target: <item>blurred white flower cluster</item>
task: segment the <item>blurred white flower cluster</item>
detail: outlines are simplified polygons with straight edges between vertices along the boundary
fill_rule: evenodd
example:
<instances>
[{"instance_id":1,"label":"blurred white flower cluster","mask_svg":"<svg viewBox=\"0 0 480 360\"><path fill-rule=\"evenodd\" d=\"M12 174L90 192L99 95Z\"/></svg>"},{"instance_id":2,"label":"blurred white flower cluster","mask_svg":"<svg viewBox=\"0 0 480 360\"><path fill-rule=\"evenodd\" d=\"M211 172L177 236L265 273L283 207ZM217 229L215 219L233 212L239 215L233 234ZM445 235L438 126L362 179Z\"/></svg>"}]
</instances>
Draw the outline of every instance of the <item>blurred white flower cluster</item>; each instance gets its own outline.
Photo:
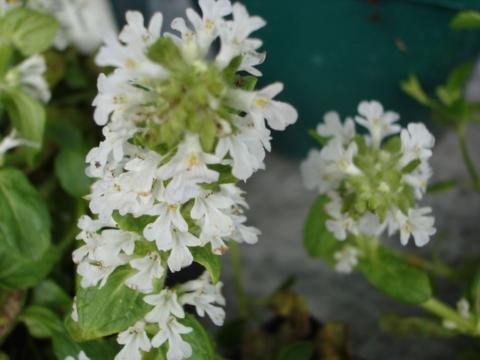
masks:
<instances>
[{"instance_id":1,"label":"blurred white flower cluster","mask_svg":"<svg viewBox=\"0 0 480 360\"><path fill-rule=\"evenodd\" d=\"M228 240L255 244L259 233L257 229L245 225L243 192L234 184L239 180L245 180L264 165L265 150L270 150L270 131L265 124L279 131L297 120L297 112L290 105L273 99L282 89L282 84L275 84L259 91L253 90L255 79L261 73L254 67L264 60L265 55L257 52L262 42L248 36L266 23L261 18L250 16L241 4L232 5L229 0L199 0L202 16L191 9L187 10L188 23L182 18L174 19L172 27L178 34L162 33L162 14L156 13L146 28L141 13L131 11L126 14L127 24L117 38L112 32L96 58L98 65L112 67L114 71L98 78L98 95L95 100L95 121L103 127L104 140L87 155L87 174L96 179L89 197L91 211L96 217L83 217L78 224L82 231L77 238L84 243L73 254L83 287L104 286L110 276L118 267L127 265L136 271L124 284L146 295L143 300L154 308L142 321L119 334L118 342L125 346L116 359L140 359L142 353L168 342L167 359L172 360L190 357L192 351L190 346L181 336L193 330L179 322L184 317L183 304L194 305L199 316L207 314L217 326L223 323L224 311L216 305L224 305L224 300L220 293L221 283L213 284L208 275L175 288L162 288L168 270L177 272L193 263L192 249L201 247L216 255L226 252ZM118 224L125 219L141 227L140 231L127 231ZM147 324L157 324L156 333L147 335L145 328ZM212 54L217 39L220 43L218 54Z\"/></svg>"},{"instance_id":2,"label":"blurred white flower cluster","mask_svg":"<svg viewBox=\"0 0 480 360\"><path fill-rule=\"evenodd\" d=\"M412 236L416 246L424 246L435 233L434 221L429 207L418 207L417 202L425 194L432 171L428 163L434 144L434 137L422 123L412 123L403 129L398 123L399 115L390 111L384 111L383 106L375 101L364 101L358 105L358 114L355 119L347 118L343 123L336 112L330 112L325 115L324 122L317 127L317 136L324 145L321 150L311 150L306 160L302 163L301 168L305 186L327 196L330 200L324 208L330 218L326 222L326 227L340 242L352 236L380 237L386 230L390 236L400 231L401 244L406 245ZM339 271L348 272L356 265L358 253L350 248L335 255ZM364 135L356 133L355 123L369 131Z\"/></svg>"},{"instance_id":3,"label":"blurred white flower cluster","mask_svg":"<svg viewBox=\"0 0 480 360\"><path fill-rule=\"evenodd\" d=\"M71 44L83 54L90 54L96 51L102 43L103 34L107 32L116 31L116 26L111 7L107 0L27 0L22 2L21 0L0 0L0 15L4 14L10 8L24 5L33 9L45 12L54 16L60 24L60 28L55 39L54 46L59 50L64 50Z\"/></svg>"}]
</instances>

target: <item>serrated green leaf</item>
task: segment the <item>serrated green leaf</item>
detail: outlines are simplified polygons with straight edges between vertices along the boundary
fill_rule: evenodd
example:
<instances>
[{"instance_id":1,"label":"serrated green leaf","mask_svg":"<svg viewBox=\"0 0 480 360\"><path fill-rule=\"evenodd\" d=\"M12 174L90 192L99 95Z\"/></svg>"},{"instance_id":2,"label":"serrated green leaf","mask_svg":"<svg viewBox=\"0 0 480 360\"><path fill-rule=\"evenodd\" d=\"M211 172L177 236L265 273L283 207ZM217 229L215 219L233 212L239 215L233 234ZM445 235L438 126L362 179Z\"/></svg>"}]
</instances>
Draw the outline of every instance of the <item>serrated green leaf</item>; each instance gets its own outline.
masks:
<instances>
[{"instance_id":1,"label":"serrated green leaf","mask_svg":"<svg viewBox=\"0 0 480 360\"><path fill-rule=\"evenodd\" d=\"M208 271L211 276L213 282L216 283L220 280L221 268L221 257L213 253L210 245L202 247L197 247L189 248L192 254L195 262L196 262L203 266Z\"/></svg>"},{"instance_id":2,"label":"serrated green leaf","mask_svg":"<svg viewBox=\"0 0 480 360\"><path fill-rule=\"evenodd\" d=\"M324 207L329 202L329 198L326 196L319 196L316 200L311 208L306 220L304 227L304 246L309 256L314 257L321 257L331 263L333 260L333 254L343 246L341 242L336 239L332 233L328 231L325 224L329 217L325 211Z\"/></svg>"},{"instance_id":3,"label":"serrated green leaf","mask_svg":"<svg viewBox=\"0 0 480 360\"><path fill-rule=\"evenodd\" d=\"M480 29L480 12L473 10L466 10L460 12L451 20L450 25L451 28L456 30L473 29Z\"/></svg>"},{"instance_id":4,"label":"serrated green leaf","mask_svg":"<svg viewBox=\"0 0 480 360\"><path fill-rule=\"evenodd\" d=\"M97 287L84 288L78 287L76 294L76 303L78 314L78 321L74 321L69 314L65 321L66 327L71 337L77 341L83 341L101 338L107 336L123 331L136 322L144 317L151 307L143 301L143 294L133 290L124 285L127 278L131 276L134 271L131 268L123 267L116 270L109 278L105 286L101 288Z\"/></svg>"},{"instance_id":5,"label":"serrated green leaf","mask_svg":"<svg viewBox=\"0 0 480 360\"><path fill-rule=\"evenodd\" d=\"M407 264L395 254L380 246L375 255L361 261L358 268L365 276L370 283L387 295L401 302L412 304L422 304L431 298L432 294L432 289L429 277L425 272Z\"/></svg>"},{"instance_id":6,"label":"serrated green leaf","mask_svg":"<svg viewBox=\"0 0 480 360\"><path fill-rule=\"evenodd\" d=\"M85 171L85 158L88 151L84 146L79 146L75 147L63 147L55 159L54 167L56 176L57 176L63 189L69 194L74 197L81 198L89 193L91 183L91 179L86 176Z\"/></svg>"},{"instance_id":7,"label":"serrated green leaf","mask_svg":"<svg viewBox=\"0 0 480 360\"><path fill-rule=\"evenodd\" d=\"M314 347L312 343L307 341L299 341L292 343L285 346L281 349L279 354L276 360L306 360L311 359L314 351Z\"/></svg>"},{"instance_id":8,"label":"serrated green leaf","mask_svg":"<svg viewBox=\"0 0 480 360\"><path fill-rule=\"evenodd\" d=\"M43 52L49 48L53 42L59 27L59 25L55 18L47 14L23 7L19 7L8 11L4 17L0 19L0 31L3 37L8 38L18 49L24 56L30 56L34 54Z\"/></svg>"}]
</instances>

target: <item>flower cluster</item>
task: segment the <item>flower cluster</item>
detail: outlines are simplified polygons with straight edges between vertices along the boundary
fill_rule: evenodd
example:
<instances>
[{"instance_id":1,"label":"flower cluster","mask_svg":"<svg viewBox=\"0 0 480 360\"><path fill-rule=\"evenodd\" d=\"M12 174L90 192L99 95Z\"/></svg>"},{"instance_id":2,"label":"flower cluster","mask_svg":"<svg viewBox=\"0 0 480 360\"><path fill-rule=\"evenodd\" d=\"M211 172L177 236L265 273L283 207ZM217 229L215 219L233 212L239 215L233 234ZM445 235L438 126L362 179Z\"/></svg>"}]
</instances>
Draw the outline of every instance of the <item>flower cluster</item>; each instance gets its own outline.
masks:
<instances>
[{"instance_id":1,"label":"flower cluster","mask_svg":"<svg viewBox=\"0 0 480 360\"><path fill-rule=\"evenodd\" d=\"M399 115L393 112L384 110L381 104L375 101L359 103L356 119L347 118L343 123L336 112L330 112L325 115L324 122L317 127L317 136L324 145L321 150L311 150L306 160L301 166L305 186L309 189L315 189L321 194L328 196L330 202L324 207L330 219L326 221L326 227L339 240L344 240L349 236L365 235L371 237L380 237L386 230L390 236L400 231L401 244L406 245L412 236L416 246L422 246L429 242L430 237L435 234L434 221L429 207L417 207L417 201L421 199L425 193L432 171L428 163L434 144L434 138L422 123L411 123L404 129L398 124ZM344 272L356 264L357 254L348 249L336 254L340 269ZM355 123L369 131L367 135L356 134Z\"/></svg>"},{"instance_id":2,"label":"flower cluster","mask_svg":"<svg viewBox=\"0 0 480 360\"><path fill-rule=\"evenodd\" d=\"M261 40L249 38L250 34L266 24L261 18L249 15L244 6L225 0L199 0L202 16L191 9L187 9L187 20L178 17L170 25L178 34L162 33L162 14L156 13L146 28L139 12L126 12L127 24L117 38L111 33L96 57L98 65L113 67L113 72L99 77L94 117L97 124L103 126L104 140L87 155L87 174L96 180L88 197L93 218L85 216L79 222L81 232L77 238L84 243L73 254L83 287L104 286L113 272L121 266L129 266L134 274L125 281L126 286L145 294L144 301L154 308L146 317L119 335L118 342L125 346L116 359L141 359L141 353L168 342L167 359L182 359L191 356L191 346L182 339L182 335L192 331L178 320L184 317L183 304L193 305L200 317L206 313L217 326L223 323L224 311L212 304L223 305L219 284L212 284L208 275L173 289L162 288L168 270L176 272L190 265L195 259L193 249L206 249L210 254L219 255L227 250L228 241L255 243L259 234L257 229L246 225L244 210L247 206L241 190L234 184L239 180L245 180L264 165L265 150L270 150L270 127L280 131L297 120L297 112L290 105L272 99L283 89L280 83L255 91L255 76L261 75L256 68L266 56L256 51L262 46ZM145 330L146 324L157 324L156 332L150 340ZM136 224L138 232L121 225L127 220ZM221 44L218 53L212 56L216 40Z\"/></svg>"}]
</instances>

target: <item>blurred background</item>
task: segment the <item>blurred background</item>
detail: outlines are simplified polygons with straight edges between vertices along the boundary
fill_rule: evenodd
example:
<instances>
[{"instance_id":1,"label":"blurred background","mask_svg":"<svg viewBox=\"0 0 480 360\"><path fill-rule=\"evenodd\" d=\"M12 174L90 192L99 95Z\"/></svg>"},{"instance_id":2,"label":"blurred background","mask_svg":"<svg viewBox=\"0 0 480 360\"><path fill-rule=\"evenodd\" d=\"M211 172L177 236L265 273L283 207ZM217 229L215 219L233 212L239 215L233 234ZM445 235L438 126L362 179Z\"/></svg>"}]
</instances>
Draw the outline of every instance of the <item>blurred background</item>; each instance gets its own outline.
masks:
<instances>
[{"instance_id":1,"label":"blurred background","mask_svg":"<svg viewBox=\"0 0 480 360\"><path fill-rule=\"evenodd\" d=\"M316 194L305 191L299 174L300 160L313 144L306 131L315 127L326 111L336 109L343 116L354 115L358 101L365 99L378 99L389 109L399 112L403 121L430 121L428 112L401 92L399 83L413 73L417 74L428 91L443 82L450 69L459 63L476 58L480 50L480 32L452 32L447 24L460 9L480 9L480 0L346 0L324 1L313 0L291 1L265 0L243 0L252 14L259 15L267 20L268 26L256 34L263 39L267 62L260 68L265 75L259 84L280 81L285 84L285 91L280 97L296 106L300 114L299 122L282 133L275 133L274 152L266 159L267 170L257 174L244 186L251 209L249 215L251 223L261 229L263 234L258 245L242 247L245 281L248 294L258 298L266 296L291 274L297 278L295 289L305 296L314 315L321 321L339 320L351 325L353 352L364 359L453 359L456 352L467 346L461 339L443 340L415 338L396 338L381 332L376 323L381 314L392 311L411 313L411 308L401 306L378 293L359 276L343 276L336 274L319 260L307 259L302 246L302 232L303 222ZM480 198L460 189L425 200L433 206L438 225L442 224L435 242L425 251L430 254L433 249L452 262L464 253L480 252L479 232ZM437 135L437 145L432 162L435 174L433 181L467 177L454 134L434 130ZM113 0L112 4L120 24L127 9L138 9L147 14L157 11L164 12L166 28L174 17L182 15L186 7L195 5L189 0ZM226 255L223 279L230 309L227 313L234 318L236 310L229 259ZM480 167L480 130L472 127L468 132L471 151ZM480 93L480 77L477 73L469 87L470 96L477 97ZM455 303L461 295L448 288L440 288L449 302ZM398 239L389 239L392 245L398 243Z\"/></svg>"}]
</instances>

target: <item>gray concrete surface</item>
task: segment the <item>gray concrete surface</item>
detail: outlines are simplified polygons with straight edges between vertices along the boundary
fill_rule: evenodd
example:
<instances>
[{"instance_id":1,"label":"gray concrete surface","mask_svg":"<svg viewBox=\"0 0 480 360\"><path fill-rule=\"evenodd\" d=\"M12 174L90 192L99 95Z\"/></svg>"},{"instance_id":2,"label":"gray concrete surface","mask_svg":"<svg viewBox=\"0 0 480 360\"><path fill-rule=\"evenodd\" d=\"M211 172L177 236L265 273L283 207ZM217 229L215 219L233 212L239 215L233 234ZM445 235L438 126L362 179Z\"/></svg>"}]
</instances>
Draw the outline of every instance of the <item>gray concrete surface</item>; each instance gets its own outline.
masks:
<instances>
[{"instance_id":1,"label":"gray concrete surface","mask_svg":"<svg viewBox=\"0 0 480 360\"><path fill-rule=\"evenodd\" d=\"M289 275L295 275L298 279L296 290L305 296L314 315L323 321L338 320L350 324L353 335L353 350L365 359L387 359L391 360L420 359L453 359L454 352L467 346L462 340L446 340L418 338L399 339L381 332L376 323L381 314L392 311L414 314L416 310L412 307L400 305L378 293L359 275L348 276L338 275L319 260L308 259L302 247L302 230L304 219L316 195L303 189L298 167L300 161L273 154L268 157L266 171L259 172L244 186L250 206L249 217L251 223L261 229L263 233L258 244L251 246L242 246L245 282L248 293L255 297L264 297ZM424 203L433 206L440 235L425 248L420 252L428 253L438 247L442 255L451 262L466 254L480 254L480 243L477 235L480 229L480 195L465 189L458 189L439 195L426 197ZM469 181L460 155L454 134L447 132L438 138L432 163L434 170L434 181L457 178ZM223 279L226 284L226 294L230 304L229 315L233 316L235 309L230 265L226 256ZM480 154L480 129L472 127L469 132L469 143L473 154ZM442 286L442 292L453 304L461 295L461 290ZM384 241L398 247L399 239L395 237ZM414 252L421 251L412 246L408 250ZM480 169L480 156L476 156L477 164Z\"/></svg>"}]
</instances>

